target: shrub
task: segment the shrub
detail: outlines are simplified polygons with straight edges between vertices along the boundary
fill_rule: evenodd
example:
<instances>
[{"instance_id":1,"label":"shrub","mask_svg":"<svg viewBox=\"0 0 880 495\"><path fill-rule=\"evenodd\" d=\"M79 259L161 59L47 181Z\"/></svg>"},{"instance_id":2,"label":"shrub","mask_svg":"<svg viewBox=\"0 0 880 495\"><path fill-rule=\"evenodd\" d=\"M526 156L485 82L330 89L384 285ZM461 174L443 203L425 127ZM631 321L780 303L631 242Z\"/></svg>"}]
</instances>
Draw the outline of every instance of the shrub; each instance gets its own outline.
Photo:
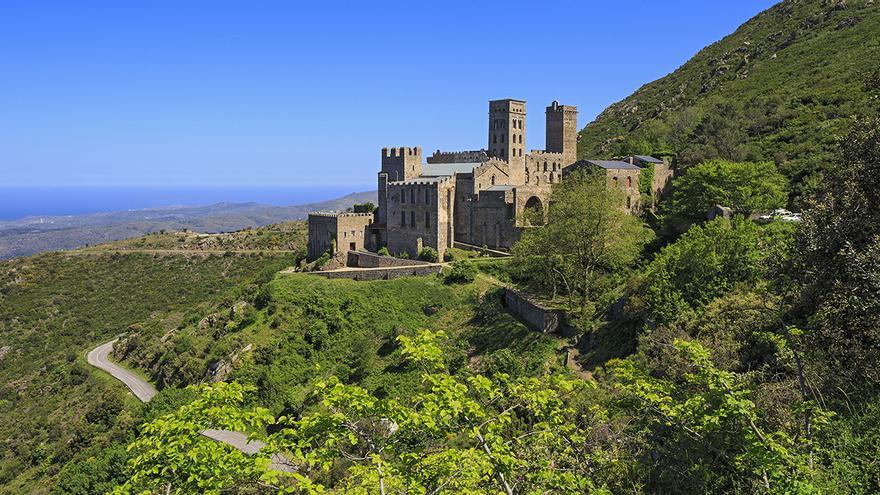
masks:
<instances>
[{"instance_id":1,"label":"shrub","mask_svg":"<svg viewBox=\"0 0 880 495\"><path fill-rule=\"evenodd\" d=\"M449 250L448 250L444 252L443 259L444 262L450 262L454 261L454 257L453 253Z\"/></svg>"},{"instance_id":2,"label":"shrub","mask_svg":"<svg viewBox=\"0 0 880 495\"><path fill-rule=\"evenodd\" d=\"M452 268L445 280L449 283L468 283L473 282L477 274L477 268L472 263L461 261L453 263Z\"/></svg>"},{"instance_id":3,"label":"shrub","mask_svg":"<svg viewBox=\"0 0 880 495\"><path fill-rule=\"evenodd\" d=\"M428 247L423 247L420 251L418 256L420 260L435 263L438 261L439 257L437 250L431 247L427 246Z\"/></svg>"},{"instance_id":4,"label":"shrub","mask_svg":"<svg viewBox=\"0 0 880 495\"><path fill-rule=\"evenodd\" d=\"M410 257L408 252L404 251L405 252L398 253L396 257L400 259L409 259Z\"/></svg>"},{"instance_id":5,"label":"shrub","mask_svg":"<svg viewBox=\"0 0 880 495\"><path fill-rule=\"evenodd\" d=\"M378 254L382 256L391 256L391 254L389 251L387 247L384 246L380 248L377 253Z\"/></svg>"}]
</instances>

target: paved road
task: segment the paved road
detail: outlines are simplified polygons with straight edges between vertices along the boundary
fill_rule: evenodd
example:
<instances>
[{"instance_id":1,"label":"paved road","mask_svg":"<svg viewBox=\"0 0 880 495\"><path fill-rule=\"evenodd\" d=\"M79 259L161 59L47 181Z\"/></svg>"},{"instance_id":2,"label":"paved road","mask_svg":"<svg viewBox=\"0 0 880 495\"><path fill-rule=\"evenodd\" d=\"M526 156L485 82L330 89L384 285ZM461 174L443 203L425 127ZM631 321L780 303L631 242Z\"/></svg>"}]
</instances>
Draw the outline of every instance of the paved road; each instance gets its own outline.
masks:
<instances>
[{"instance_id":1,"label":"paved road","mask_svg":"<svg viewBox=\"0 0 880 495\"><path fill-rule=\"evenodd\" d=\"M129 370L110 361L109 356L115 342L119 339L115 339L91 350L86 357L89 364L105 371L126 385L141 402L148 402L155 396L157 392L154 386L139 376ZM201 433L207 437L229 445L247 454L255 454L266 445L257 440L249 441L244 433L225 430L207 429ZM276 470L289 472L293 471L287 459L277 454L272 459L271 467Z\"/></svg>"}]
</instances>

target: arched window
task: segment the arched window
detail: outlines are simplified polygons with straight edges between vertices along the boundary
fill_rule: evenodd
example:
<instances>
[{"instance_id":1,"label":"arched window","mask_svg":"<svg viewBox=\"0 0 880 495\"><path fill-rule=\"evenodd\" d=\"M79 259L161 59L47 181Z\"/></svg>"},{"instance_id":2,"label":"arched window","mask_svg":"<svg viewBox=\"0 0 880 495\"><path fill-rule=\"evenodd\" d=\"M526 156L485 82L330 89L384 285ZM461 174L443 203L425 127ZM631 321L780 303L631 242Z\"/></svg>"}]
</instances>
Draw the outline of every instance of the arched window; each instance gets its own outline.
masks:
<instances>
[{"instance_id":1,"label":"arched window","mask_svg":"<svg viewBox=\"0 0 880 495\"><path fill-rule=\"evenodd\" d=\"M631 188L632 186L632 179L629 175L626 179L626 186L627 188Z\"/></svg>"},{"instance_id":2,"label":"arched window","mask_svg":"<svg viewBox=\"0 0 880 495\"><path fill-rule=\"evenodd\" d=\"M491 177L491 185L495 185L495 177L493 174Z\"/></svg>"},{"instance_id":3,"label":"arched window","mask_svg":"<svg viewBox=\"0 0 880 495\"><path fill-rule=\"evenodd\" d=\"M618 179L617 177L613 177L612 180L612 188L616 189L618 186Z\"/></svg>"},{"instance_id":4,"label":"arched window","mask_svg":"<svg viewBox=\"0 0 880 495\"><path fill-rule=\"evenodd\" d=\"M543 163L543 171L546 172L547 172L548 168L547 167L547 163L545 160Z\"/></svg>"},{"instance_id":5,"label":"arched window","mask_svg":"<svg viewBox=\"0 0 880 495\"><path fill-rule=\"evenodd\" d=\"M522 144L523 142L523 137L521 134L519 137L519 143Z\"/></svg>"},{"instance_id":6,"label":"arched window","mask_svg":"<svg viewBox=\"0 0 880 495\"><path fill-rule=\"evenodd\" d=\"M556 173L552 172L550 174L550 181L552 184L555 180L555 174Z\"/></svg>"},{"instance_id":7,"label":"arched window","mask_svg":"<svg viewBox=\"0 0 880 495\"><path fill-rule=\"evenodd\" d=\"M494 134L492 136L492 141L493 143L497 143L497 136L498 135Z\"/></svg>"},{"instance_id":8,"label":"arched window","mask_svg":"<svg viewBox=\"0 0 880 495\"><path fill-rule=\"evenodd\" d=\"M630 196L627 196L626 199L626 205L627 209L631 208L631 200Z\"/></svg>"},{"instance_id":9,"label":"arched window","mask_svg":"<svg viewBox=\"0 0 880 495\"><path fill-rule=\"evenodd\" d=\"M501 143L504 143L505 141L505 136L503 133L501 136Z\"/></svg>"}]
</instances>

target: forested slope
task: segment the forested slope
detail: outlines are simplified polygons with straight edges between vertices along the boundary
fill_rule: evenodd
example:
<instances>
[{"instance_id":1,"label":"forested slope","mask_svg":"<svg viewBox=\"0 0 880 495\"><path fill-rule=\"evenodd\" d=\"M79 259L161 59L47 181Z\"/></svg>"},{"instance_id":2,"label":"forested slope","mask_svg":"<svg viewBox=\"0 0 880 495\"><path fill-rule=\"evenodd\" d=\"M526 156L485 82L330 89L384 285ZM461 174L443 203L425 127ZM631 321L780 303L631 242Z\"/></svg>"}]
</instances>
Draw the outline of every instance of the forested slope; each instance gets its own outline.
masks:
<instances>
[{"instance_id":1,"label":"forested slope","mask_svg":"<svg viewBox=\"0 0 880 495\"><path fill-rule=\"evenodd\" d=\"M786 0L755 16L727 37L706 47L674 72L644 86L627 98L610 106L579 133L579 156L585 158L631 153L674 155L680 165L688 166L713 157L734 160L774 160L793 184L794 197L817 185L837 160L835 141L849 130L852 116L864 111L869 96L863 89L863 79L880 65L880 6L871 1Z\"/></svg>"}]
</instances>

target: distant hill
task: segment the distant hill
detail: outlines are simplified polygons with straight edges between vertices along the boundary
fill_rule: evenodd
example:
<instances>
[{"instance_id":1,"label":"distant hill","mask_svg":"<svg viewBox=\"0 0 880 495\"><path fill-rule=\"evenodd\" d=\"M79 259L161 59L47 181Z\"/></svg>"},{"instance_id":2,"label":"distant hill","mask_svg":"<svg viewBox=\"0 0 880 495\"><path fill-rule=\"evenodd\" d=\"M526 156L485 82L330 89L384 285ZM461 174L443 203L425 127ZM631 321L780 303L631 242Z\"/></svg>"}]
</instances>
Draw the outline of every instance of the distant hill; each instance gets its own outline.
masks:
<instances>
[{"instance_id":1,"label":"distant hill","mask_svg":"<svg viewBox=\"0 0 880 495\"><path fill-rule=\"evenodd\" d=\"M54 217L33 217L12 221L0 221L0 260L48 251L63 250L136 237L162 230L187 230L209 233L233 231L287 221L304 219L310 211L343 210L356 203L376 202L376 190L349 194L340 198L321 202L290 206L272 206L253 203L220 203L208 206L186 207L174 207Z\"/></svg>"},{"instance_id":2,"label":"distant hill","mask_svg":"<svg viewBox=\"0 0 880 495\"><path fill-rule=\"evenodd\" d=\"M637 153L673 155L683 167L710 158L775 161L795 186L795 196L809 189L837 159L834 142L851 125L851 116L864 110L869 101L862 82L880 66L880 6L869 0L788 0L758 14L727 37L708 46L671 74L644 86L627 98L610 106L579 133L579 156L583 158ZM663 36L662 30L650 36Z\"/></svg>"}]
</instances>

